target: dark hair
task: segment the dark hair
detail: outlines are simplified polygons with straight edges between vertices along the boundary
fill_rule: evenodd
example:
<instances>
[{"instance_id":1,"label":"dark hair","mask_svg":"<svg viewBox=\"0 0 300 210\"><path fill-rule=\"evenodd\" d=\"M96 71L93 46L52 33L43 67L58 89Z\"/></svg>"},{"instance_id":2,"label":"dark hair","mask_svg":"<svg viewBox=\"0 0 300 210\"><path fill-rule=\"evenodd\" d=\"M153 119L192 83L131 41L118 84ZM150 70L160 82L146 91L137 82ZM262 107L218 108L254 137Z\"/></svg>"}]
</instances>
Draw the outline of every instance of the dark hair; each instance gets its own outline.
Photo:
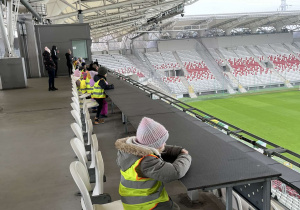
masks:
<instances>
[{"instance_id":1,"label":"dark hair","mask_svg":"<svg viewBox=\"0 0 300 210\"><path fill-rule=\"evenodd\" d=\"M54 44L52 47L52 50L56 50L57 48Z\"/></svg>"}]
</instances>

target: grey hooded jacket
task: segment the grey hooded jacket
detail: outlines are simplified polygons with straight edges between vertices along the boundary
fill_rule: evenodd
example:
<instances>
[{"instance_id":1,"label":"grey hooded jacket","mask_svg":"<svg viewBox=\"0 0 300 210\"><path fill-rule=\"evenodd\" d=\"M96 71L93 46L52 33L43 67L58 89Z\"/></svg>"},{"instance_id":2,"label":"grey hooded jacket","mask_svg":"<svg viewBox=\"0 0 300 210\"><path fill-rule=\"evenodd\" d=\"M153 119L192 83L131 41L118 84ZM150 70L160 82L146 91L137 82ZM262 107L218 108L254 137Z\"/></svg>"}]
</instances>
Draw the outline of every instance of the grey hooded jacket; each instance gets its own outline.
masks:
<instances>
[{"instance_id":1,"label":"grey hooded jacket","mask_svg":"<svg viewBox=\"0 0 300 210\"><path fill-rule=\"evenodd\" d=\"M159 181L167 183L181 178L185 175L189 168L191 163L191 155L181 153L182 147L166 145L165 150L160 154L153 148L143 146L130 143L130 139L134 138L136 137L128 137L116 141L115 145L118 150L117 159L117 164L123 172L129 168L139 159L144 156L146 156L142 161L136 169L139 177L143 177L152 178ZM162 209L172 209L173 202L171 200L168 202L158 204L155 210ZM158 158L151 156L146 155L155 154ZM167 163L165 160L172 161Z\"/></svg>"}]
</instances>

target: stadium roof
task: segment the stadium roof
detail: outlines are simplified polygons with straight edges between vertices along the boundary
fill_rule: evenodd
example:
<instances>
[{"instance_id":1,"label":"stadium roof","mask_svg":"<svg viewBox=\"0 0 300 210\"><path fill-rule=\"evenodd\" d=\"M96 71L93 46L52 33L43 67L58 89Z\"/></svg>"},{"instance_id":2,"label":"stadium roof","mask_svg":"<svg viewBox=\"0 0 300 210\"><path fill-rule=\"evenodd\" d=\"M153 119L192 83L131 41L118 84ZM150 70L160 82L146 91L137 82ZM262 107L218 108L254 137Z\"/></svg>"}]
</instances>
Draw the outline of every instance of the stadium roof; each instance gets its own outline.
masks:
<instances>
[{"instance_id":1,"label":"stadium roof","mask_svg":"<svg viewBox=\"0 0 300 210\"><path fill-rule=\"evenodd\" d=\"M47 18L49 19L54 23L78 23L78 10L81 10L83 17L83 23L89 23L91 27L91 37L101 37L106 36L109 34L116 34L119 36L125 35L137 29L137 27L151 24L151 21L156 21L163 18L172 17L183 12L184 6L189 5L197 1L198 0L50 0L46 2L47 6Z\"/></svg>"},{"instance_id":2,"label":"stadium roof","mask_svg":"<svg viewBox=\"0 0 300 210\"><path fill-rule=\"evenodd\" d=\"M290 25L300 25L300 11L285 11L283 12L267 12L245 13L227 14L190 16L180 17L174 18L175 23L173 25L170 29L175 30L199 30L222 29L229 32L235 28L248 28L252 30L261 27L273 27L277 29L281 29L285 26Z\"/></svg>"},{"instance_id":3,"label":"stadium roof","mask_svg":"<svg viewBox=\"0 0 300 210\"><path fill-rule=\"evenodd\" d=\"M83 23L89 23L91 27L91 36L94 40L101 38L110 36L114 39L128 34L151 31L203 31L207 31L217 29L222 29L228 36L234 28L249 28L252 32L261 27L273 27L278 31L288 25L300 25L300 11L268 12L244 13L209 15L186 16L182 17L175 16L184 12L184 6L192 4L198 0L46 0L42 1L38 0L28 0L32 5L36 3L42 3L46 4L47 10L47 14L45 18L51 20L53 24L70 23L78 23L78 14L80 10L83 17Z\"/></svg>"}]
</instances>

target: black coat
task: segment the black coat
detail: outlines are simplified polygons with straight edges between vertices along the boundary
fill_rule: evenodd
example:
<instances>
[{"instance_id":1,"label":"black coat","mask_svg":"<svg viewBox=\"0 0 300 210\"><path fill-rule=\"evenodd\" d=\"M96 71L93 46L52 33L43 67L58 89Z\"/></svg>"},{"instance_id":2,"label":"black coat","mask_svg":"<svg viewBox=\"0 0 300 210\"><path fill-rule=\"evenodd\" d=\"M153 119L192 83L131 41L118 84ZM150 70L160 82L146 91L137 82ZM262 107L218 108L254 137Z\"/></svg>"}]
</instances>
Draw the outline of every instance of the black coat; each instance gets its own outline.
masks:
<instances>
[{"instance_id":1,"label":"black coat","mask_svg":"<svg viewBox=\"0 0 300 210\"><path fill-rule=\"evenodd\" d=\"M67 65L72 65L72 60L73 56L71 54L67 53L65 53L66 58L67 62Z\"/></svg>"},{"instance_id":2,"label":"black coat","mask_svg":"<svg viewBox=\"0 0 300 210\"><path fill-rule=\"evenodd\" d=\"M56 63L58 59L59 59L57 55L57 51L53 49L51 51L51 56L52 60Z\"/></svg>"},{"instance_id":3,"label":"black coat","mask_svg":"<svg viewBox=\"0 0 300 210\"><path fill-rule=\"evenodd\" d=\"M48 71L56 68L56 66L54 62L51 57L50 53L48 51L44 51L42 55L43 55L43 62L45 66L45 69Z\"/></svg>"}]
</instances>

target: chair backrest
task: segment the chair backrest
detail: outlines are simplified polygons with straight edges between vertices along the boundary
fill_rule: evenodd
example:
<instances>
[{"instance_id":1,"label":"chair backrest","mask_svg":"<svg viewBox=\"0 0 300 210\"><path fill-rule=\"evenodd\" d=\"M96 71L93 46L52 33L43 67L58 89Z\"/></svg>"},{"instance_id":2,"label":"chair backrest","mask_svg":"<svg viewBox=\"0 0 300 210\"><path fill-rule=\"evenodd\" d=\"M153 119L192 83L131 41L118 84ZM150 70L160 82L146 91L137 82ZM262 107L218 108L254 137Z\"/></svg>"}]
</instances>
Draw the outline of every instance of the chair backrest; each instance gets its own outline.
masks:
<instances>
[{"instance_id":1,"label":"chair backrest","mask_svg":"<svg viewBox=\"0 0 300 210\"><path fill-rule=\"evenodd\" d=\"M91 138L93 131L93 124L91 119L90 118L87 122L87 126L85 127L87 127L88 139L88 145L91 144Z\"/></svg>"},{"instance_id":2,"label":"chair backrest","mask_svg":"<svg viewBox=\"0 0 300 210\"><path fill-rule=\"evenodd\" d=\"M88 159L87 159L85 147L83 143L77 138L72 138L74 139L71 139L70 143L72 148L74 152L78 158L79 161L87 168Z\"/></svg>"},{"instance_id":3,"label":"chair backrest","mask_svg":"<svg viewBox=\"0 0 300 210\"><path fill-rule=\"evenodd\" d=\"M88 174L88 173L85 167L79 161L75 161L70 164L70 171L73 178L77 186L78 187L84 202L86 209L87 210L93 210L93 207L92 202L90 197L89 192L92 189L88 179L87 180Z\"/></svg>"},{"instance_id":4,"label":"chair backrest","mask_svg":"<svg viewBox=\"0 0 300 210\"><path fill-rule=\"evenodd\" d=\"M80 113L80 108L76 103L72 102L71 105L71 107L75 110Z\"/></svg>"},{"instance_id":5,"label":"chair backrest","mask_svg":"<svg viewBox=\"0 0 300 210\"><path fill-rule=\"evenodd\" d=\"M72 129L77 138L79 138L83 143L84 145L84 140L83 136L82 129L77 123L72 123L71 126Z\"/></svg>"},{"instance_id":6,"label":"chair backrest","mask_svg":"<svg viewBox=\"0 0 300 210\"><path fill-rule=\"evenodd\" d=\"M95 195L99 195L104 193L103 186L104 167L104 164L101 152L99 151L97 151L95 155L96 164L95 171L96 179L96 183L95 187L93 191L93 196Z\"/></svg>"},{"instance_id":7,"label":"chair backrest","mask_svg":"<svg viewBox=\"0 0 300 210\"><path fill-rule=\"evenodd\" d=\"M240 196L236 193L234 191L232 192L233 198L233 205L235 205L237 210L243 210L242 206L242 202ZM235 203L234 201L235 199Z\"/></svg>"},{"instance_id":8,"label":"chair backrest","mask_svg":"<svg viewBox=\"0 0 300 210\"><path fill-rule=\"evenodd\" d=\"M81 123L80 113L76 110L73 109L71 112L71 113L77 124L81 127L82 127L82 121Z\"/></svg>"},{"instance_id":9,"label":"chair backrest","mask_svg":"<svg viewBox=\"0 0 300 210\"><path fill-rule=\"evenodd\" d=\"M78 105L80 104L78 97L77 98L73 96L71 99L72 99L72 101Z\"/></svg>"},{"instance_id":10,"label":"chair backrest","mask_svg":"<svg viewBox=\"0 0 300 210\"><path fill-rule=\"evenodd\" d=\"M95 155L98 150L98 140L96 134L93 134L91 137L92 141L91 139L91 163L90 168L94 168L95 166Z\"/></svg>"}]
</instances>

